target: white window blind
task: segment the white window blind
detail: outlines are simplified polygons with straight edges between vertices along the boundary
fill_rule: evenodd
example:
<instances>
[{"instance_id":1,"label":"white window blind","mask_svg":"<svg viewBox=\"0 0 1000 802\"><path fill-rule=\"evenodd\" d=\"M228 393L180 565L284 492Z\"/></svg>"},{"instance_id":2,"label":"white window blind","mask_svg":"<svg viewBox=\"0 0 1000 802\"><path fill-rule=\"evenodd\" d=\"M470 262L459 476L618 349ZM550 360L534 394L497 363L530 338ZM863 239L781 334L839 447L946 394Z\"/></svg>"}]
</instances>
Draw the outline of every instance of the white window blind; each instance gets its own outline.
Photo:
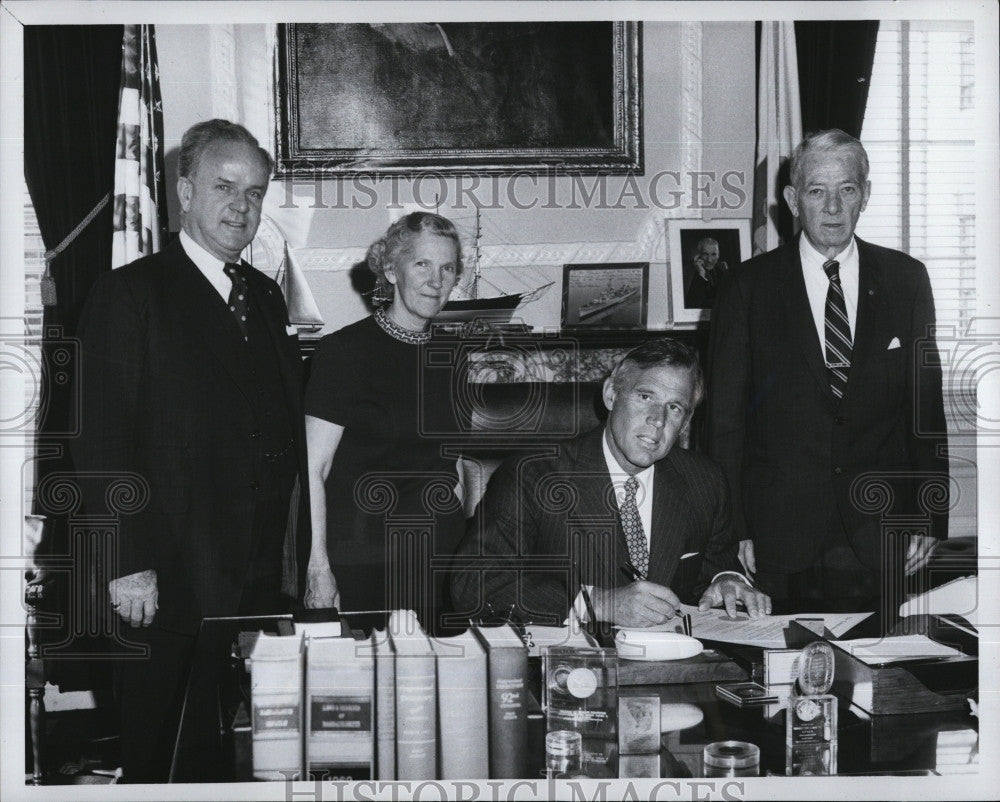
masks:
<instances>
[{"instance_id":1,"label":"white window blind","mask_svg":"<svg viewBox=\"0 0 1000 802\"><path fill-rule=\"evenodd\" d=\"M974 43L972 22L882 21L879 28L872 78L861 137L871 160L872 198L857 227L858 236L876 243L901 250L926 263L932 284L939 327L953 327L960 336L975 313L975 194L976 167L974 130ZM967 388L955 387L946 368L945 389L958 393Z\"/></svg>"}]
</instances>

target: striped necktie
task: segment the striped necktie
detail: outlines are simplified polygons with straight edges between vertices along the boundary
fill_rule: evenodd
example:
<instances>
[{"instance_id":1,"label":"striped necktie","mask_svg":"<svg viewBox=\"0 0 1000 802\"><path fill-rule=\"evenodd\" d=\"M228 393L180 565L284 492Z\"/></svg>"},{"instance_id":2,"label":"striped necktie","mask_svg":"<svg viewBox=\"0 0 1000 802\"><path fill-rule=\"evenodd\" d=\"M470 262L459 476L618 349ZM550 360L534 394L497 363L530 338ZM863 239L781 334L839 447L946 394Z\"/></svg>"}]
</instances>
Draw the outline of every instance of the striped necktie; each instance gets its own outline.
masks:
<instances>
[{"instance_id":1,"label":"striped necktie","mask_svg":"<svg viewBox=\"0 0 1000 802\"><path fill-rule=\"evenodd\" d=\"M631 563L638 575L634 579L645 579L648 573L649 563L649 556L648 547L636 501L638 482L633 475L624 484L625 494L620 510L620 516L628 547Z\"/></svg>"},{"instance_id":2,"label":"striped necktie","mask_svg":"<svg viewBox=\"0 0 1000 802\"><path fill-rule=\"evenodd\" d=\"M839 274L839 262L830 259L822 266L830 281L825 304L825 358L832 391L838 399L842 398L847 385L853 346L846 304Z\"/></svg>"}]
</instances>

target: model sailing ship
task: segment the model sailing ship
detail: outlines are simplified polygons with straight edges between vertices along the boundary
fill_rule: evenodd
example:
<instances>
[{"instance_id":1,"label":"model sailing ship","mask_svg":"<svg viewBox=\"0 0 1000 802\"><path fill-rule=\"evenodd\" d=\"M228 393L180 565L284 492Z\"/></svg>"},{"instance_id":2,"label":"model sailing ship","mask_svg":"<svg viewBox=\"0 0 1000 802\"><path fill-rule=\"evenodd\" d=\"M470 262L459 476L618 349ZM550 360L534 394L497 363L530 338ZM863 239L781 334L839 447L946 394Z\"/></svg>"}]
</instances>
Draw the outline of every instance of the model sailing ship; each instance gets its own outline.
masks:
<instances>
[{"instance_id":1,"label":"model sailing ship","mask_svg":"<svg viewBox=\"0 0 1000 802\"><path fill-rule=\"evenodd\" d=\"M435 324L450 327L466 327L474 330L525 329L523 325L510 323L515 310L520 306L538 299L554 282L548 283L529 291L508 294L498 290L500 294L484 298L480 293L481 283L485 281L482 276L480 243L482 236L480 211L477 207L471 265L471 280L461 291L468 297L450 300L436 317Z\"/></svg>"}]
</instances>

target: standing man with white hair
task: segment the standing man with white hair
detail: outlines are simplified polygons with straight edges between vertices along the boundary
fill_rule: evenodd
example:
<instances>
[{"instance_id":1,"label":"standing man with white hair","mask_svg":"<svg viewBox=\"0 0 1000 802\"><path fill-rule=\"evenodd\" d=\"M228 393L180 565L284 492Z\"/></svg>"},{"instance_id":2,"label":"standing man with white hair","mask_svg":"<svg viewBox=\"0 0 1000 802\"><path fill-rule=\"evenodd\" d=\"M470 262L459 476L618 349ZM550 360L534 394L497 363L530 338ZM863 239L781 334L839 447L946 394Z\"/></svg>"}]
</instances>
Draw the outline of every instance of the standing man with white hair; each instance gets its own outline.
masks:
<instances>
[{"instance_id":1,"label":"standing man with white hair","mask_svg":"<svg viewBox=\"0 0 1000 802\"><path fill-rule=\"evenodd\" d=\"M803 232L790 243L749 261L723 281L713 311L707 411L708 452L723 464L734 496L734 514L743 560L780 611L873 611L880 602L891 616L904 579L925 564L936 541L947 536L947 462L940 362L932 331L936 314L926 267L908 255L859 240L853 232L871 194L868 156L859 141L836 128L808 135L792 154L790 183L783 195ZM902 516L913 522L900 543L882 531L882 515ZM864 488L878 480L885 504L864 500ZM935 482L942 492L931 505L921 488Z\"/></svg>"}]
</instances>

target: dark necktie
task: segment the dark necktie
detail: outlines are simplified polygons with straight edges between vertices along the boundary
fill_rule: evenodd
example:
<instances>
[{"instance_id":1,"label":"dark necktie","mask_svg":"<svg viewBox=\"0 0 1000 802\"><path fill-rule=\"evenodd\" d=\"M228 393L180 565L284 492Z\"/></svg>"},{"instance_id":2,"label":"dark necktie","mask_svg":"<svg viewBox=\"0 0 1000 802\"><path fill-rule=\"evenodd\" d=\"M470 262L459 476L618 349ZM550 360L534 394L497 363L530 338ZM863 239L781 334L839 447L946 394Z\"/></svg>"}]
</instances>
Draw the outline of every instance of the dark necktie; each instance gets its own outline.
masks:
<instances>
[{"instance_id":1,"label":"dark necktie","mask_svg":"<svg viewBox=\"0 0 1000 802\"><path fill-rule=\"evenodd\" d=\"M852 340L845 300L839 274L839 262L830 259L822 267L830 280L825 305L825 357L830 379L831 389L838 399L842 397L847 384L852 354Z\"/></svg>"},{"instance_id":2,"label":"dark necktie","mask_svg":"<svg viewBox=\"0 0 1000 802\"><path fill-rule=\"evenodd\" d=\"M624 483L625 495L620 510L620 516L628 547L632 566L637 574L636 579L645 579L648 573L649 561L649 555L647 543L636 502L636 497L638 486L637 479L633 476Z\"/></svg>"},{"instance_id":3,"label":"dark necktie","mask_svg":"<svg viewBox=\"0 0 1000 802\"><path fill-rule=\"evenodd\" d=\"M227 262L224 266L224 271L233 283L228 302L229 308L235 318L245 340L248 336L247 316L248 312L247 296L248 292L246 280L237 265Z\"/></svg>"}]
</instances>

